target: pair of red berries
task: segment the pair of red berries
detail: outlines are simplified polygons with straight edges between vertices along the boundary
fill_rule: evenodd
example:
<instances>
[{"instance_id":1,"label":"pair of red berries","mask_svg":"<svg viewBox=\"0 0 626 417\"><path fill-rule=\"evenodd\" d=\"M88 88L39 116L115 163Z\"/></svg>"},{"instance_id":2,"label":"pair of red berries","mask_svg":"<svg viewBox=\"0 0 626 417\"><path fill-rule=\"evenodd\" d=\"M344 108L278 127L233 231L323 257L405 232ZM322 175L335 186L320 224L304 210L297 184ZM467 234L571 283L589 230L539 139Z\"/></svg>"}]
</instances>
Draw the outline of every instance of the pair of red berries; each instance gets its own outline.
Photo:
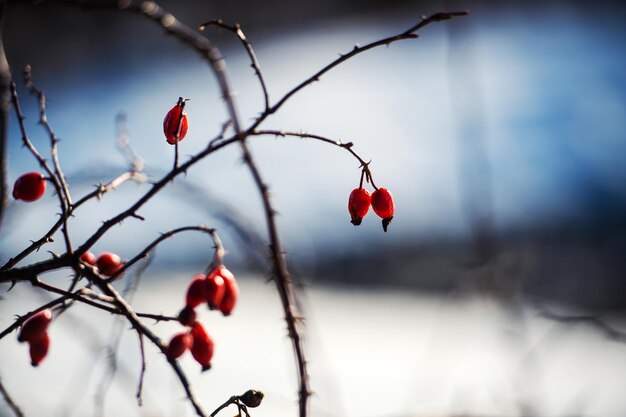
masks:
<instances>
[{"instance_id":1,"label":"pair of red berries","mask_svg":"<svg viewBox=\"0 0 626 417\"><path fill-rule=\"evenodd\" d=\"M371 194L361 187L352 191L349 196L348 209L351 216L351 223L355 225L360 225L363 219L369 210L370 205L376 214L382 218L382 225L385 232L394 215L394 202L391 194L386 188L378 188Z\"/></svg>"},{"instance_id":2,"label":"pair of red berries","mask_svg":"<svg viewBox=\"0 0 626 417\"><path fill-rule=\"evenodd\" d=\"M223 265L219 265L206 275L198 274L194 276L187 290L185 307L179 313L178 320L182 325L190 327L189 331L177 334L171 339L167 348L167 355L171 360L178 359L186 350L190 350L195 360L201 365L203 370L209 370L214 350L214 342L203 326L196 319L196 313L194 309L201 304L206 303L210 309L218 309L226 316L230 315L235 307L239 291L234 275Z\"/></svg>"},{"instance_id":3,"label":"pair of red berries","mask_svg":"<svg viewBox=\"0 0 626 417\"><path fill-rule=\"evenodd\" d=\"M93 253L88 251L81 255L80 260L92 266L97 267L100 274L104 275L109 277L113 275L123 267L123 263L120 257L116 254L109 252L103 252L97 259Z\"/></svg>"},{"instance_id":4,"label":"pair of red berries","mask_svg":"<svg viewBox=\"0 0 626 417\"><path fill-rule=\"evenodd\" d=\"M183 140L187 133L188 127L188 121L187 114L184 110L184 105L186 100L180 97L177 104L166 114L163 124L164 133L167 141L170 144L174 144Z\"/></svg>"},{"instance_id":5,"label":"pair of red berries","mask_svg":"<svg viewBox=\"0 0 626 417\"><path fill-rule=\"evenodd\" d=\"M16 181L14 185L12 194L15 199L27 202L32 202L38 200L44 195L46 188L46 179L41 173L35 172L29 172L19 177Z\"/></svg>"},{"instance_id":6,"label":"pair of red berries","mask_svg":"<svg viewBox=\"0 0 626 417\"><path fill-rule=\"evenodd\" d=\"M190 350L194 359L201 365L203 371L210 369L214 350L214 344L213 340L206 331L204 327L200 322L194 321L189 331L177 334L170 340L166 350L168 358L174 360L183 355L185 351Z\"/></svg>"},{"instance_id":7,"label":"pair of red berries","mask_svg":"<svg viewBox=\"0 0 626 417\"><path fill-rule=\"evenodd\" d=\"M29 348L32 366L38 366L48 353L50 340L47 329L52 319L52 313L48 308L34 315L24 323L18 335L18 342L28 342L31 348Z\"/></svg>"}]
</instances>

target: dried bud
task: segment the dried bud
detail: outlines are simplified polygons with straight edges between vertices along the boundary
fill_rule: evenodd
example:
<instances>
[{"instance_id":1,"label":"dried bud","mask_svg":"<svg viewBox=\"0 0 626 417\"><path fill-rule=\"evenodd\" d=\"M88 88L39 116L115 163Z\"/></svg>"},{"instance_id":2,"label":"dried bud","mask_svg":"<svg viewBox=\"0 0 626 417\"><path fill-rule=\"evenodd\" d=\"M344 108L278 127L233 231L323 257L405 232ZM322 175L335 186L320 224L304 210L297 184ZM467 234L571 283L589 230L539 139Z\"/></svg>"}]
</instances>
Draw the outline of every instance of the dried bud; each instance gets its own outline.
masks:
<instances>
[{"instance_id":1,"label":"dried bud","mask_svg":"<svg viewBox=\"0 0 626 417\"><path fill-rule=\"evenodd\" d=\"M254 408L259 406L264 398L264 394L262 392L254 390L249 390L242 394L239 398L243 404L244 404L248 407Z\"/></svg>"}]
</instances>

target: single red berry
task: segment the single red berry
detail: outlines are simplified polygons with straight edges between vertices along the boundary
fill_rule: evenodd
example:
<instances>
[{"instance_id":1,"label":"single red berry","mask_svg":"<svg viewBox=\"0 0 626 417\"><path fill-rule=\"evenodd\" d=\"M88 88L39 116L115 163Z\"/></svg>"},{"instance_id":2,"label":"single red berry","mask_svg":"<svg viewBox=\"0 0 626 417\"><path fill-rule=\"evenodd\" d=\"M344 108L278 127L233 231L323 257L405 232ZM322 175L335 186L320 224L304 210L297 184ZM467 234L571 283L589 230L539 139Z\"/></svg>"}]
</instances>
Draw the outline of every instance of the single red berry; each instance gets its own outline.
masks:
<instances>
[{"instance_id":1,"label":"single red berry","mask_svg":"<svg viewBox=\"0 0 626 417\"><path fill-rule=\"evenodd\" d=\"M190 333L185 332L175 335L170 341L167 348L167 357L173 360L176 359L182 355L186 350L191 348L193 344L194 340Z\"/></svg>"},{"instance_id":2,"label":"single red berry","mask_svg":"<svg viewBox=\"0 0 626 417\"><path fill-rule=\"evenodd\" d=\"M363 188L357 188L350 193L348 205L348 209L351 216L351 223L356 226L361 224L362 220L365 216L369 210L371 199L369 192Z\"/></svg>"},{"instance_id":3,"label":"single red berry","mask_svg":"<svg viewBox=\"0 0 626 417\"><path fill-rule=\"evenodd\" d=\"M393 198L391 194L387 189L383 188L379 188L372 193L371 200L372 207L374 211L378 216L382 218L382 223L384 231L386 232L388 226L393 218L394 214L394 205Z\"/></svg>"},{"instance_id":4,"label":"single red berry","mask_svg":"<svg viewBox=\"0 0 626 417\"><path fill-rule=\"evenodd\" d=\"M105 276L111 276L115 274L123 265L120 257L116 254L109 252L105 252L100 254L96 262L96 264L100 273Z\"/></svg>"},{"instance_id":5,"label":"single red berry","mask_svg":"<svg viewBox=\"0 0 626 417\"><path fill-rule=\"evenodd\" d=\"M224 279L219 273L220 268L216 268L208 274L206 281L206 300L208 305L210 309L217 309L221 304L226 290L225 285Z\"/></svg>"},{"instance_id":6,"label":"single red berry","mask_svg":"<svg viewBox=\"0 0 626 417\"><path fill-rule=\"evenodd\" d=\"M220 303L219 308L223 315L226 316L230 315L235 307L237 300L239 291L237 283L233 274L224 266L220 265L218 268L219 275L223 278L224 282L224 294Z\"/></svg>"},{"instance_id":7,"label":"single red berry","mask_svg":"<svg viewBox=\"0 0 626 417\"><path fill-rule=\"evenodd\" d=\"M23 341L31 342L43 338L52 319L52 314L50 309L45 309L30 317L23 325L18 335L18 342L25 342Z\"/></svg>"},{"instance_id":8,"label":"single red berry","mask_svg":"<svg viewBox=\"0 0 626 417\"><path fill-rule=\"evenodd\" d=\"M38 366L48 353L50 341L48 333L44 332L42 337L39 338L30 342L30 349L31 365L35 367Z\"/></svg>"},{"instance_id":9,"label":"single red berry","mask_svg":"<svg viewBox=\"0 0 626 417\"><path fill-rule=\"evenodd\" d=\"M186 135L188 128L188 122L187 115L183 108L182 104L184 103L181 99L167 114L163 123L163 127L167 142L171 144L176 144L177 134L178 132L178 141L181 142Z\"/></svg>"},{"instance_id":10,"label":"single red berry","mask_svg":"<svg viewBox=\"0 0 626 417\"><path fill-rule=\"evenodd\" d=\"M191 332L193 339L193 343L191 347L191 352L194 358L202 367L203 372L210 369L211 364L210 364L214 351L214 343L211 337L210 337L201 323L197 322L193 326Z\"/></svg>"},{"instance_id":11,"label":"single red berry","mask_svg":"<svg viewBox=\"0 0 626 417\"><path fill-rule=\"evenodd\" d=\"M187 306L180 311L178 316L178 320L182 325L191 327L196 320L196 313L193 307Z\"/></svg>"},{"instance_id":12,"label":"single red berry","mask_svg":"<svg viewBox=\"0 0 626 417\"><path fill-rule=\"evenodd\" d=\"M15 182L12 194L15 199L27 202L32 202L38 200L44 195L46 188L46 181L43 175L37 172L30 172L19 177Z\"/></svg>"},{"instance_id":13,"label":"single red berry","mask_svg":"<svg viewBox=\"0 0 626 417\"><path fill-rule=\"evenodd\" d=\"M186 297L186 307L194 308L200 304L206 301L206 293L207 289L206 284L206 279L205 275L201 274L196 274L193 278L187 290Z\"/></svg>"},{"instance_id":14,"label":"single red berry","mask_svg":"<svg viewBox=\"0 0 626 417\"><path fill-rule=\"evenodd\" d=\"M97 262L95 255L91 252L87 251L81 255L80 260L90 265L95 266L96 266Z\"/></svg>"}]
</instances>

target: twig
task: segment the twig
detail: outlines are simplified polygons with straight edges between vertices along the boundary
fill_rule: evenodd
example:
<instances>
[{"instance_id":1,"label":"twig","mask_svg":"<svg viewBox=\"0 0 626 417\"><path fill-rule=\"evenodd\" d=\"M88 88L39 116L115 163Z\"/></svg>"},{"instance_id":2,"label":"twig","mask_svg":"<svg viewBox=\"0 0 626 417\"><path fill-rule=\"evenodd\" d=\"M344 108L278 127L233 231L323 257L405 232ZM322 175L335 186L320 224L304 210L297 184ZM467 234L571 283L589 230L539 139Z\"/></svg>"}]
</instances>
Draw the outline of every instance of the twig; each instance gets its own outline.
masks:
<instances>
[{"instance_id":1,"label":"twig","mask_svg":"<svg viewBox=\"0 0 626 417\"><path fill-rule=\"evenodd\" d=\"M302 131L298 132L279 130L256 130L250 133L251 136L262 135L271 135L283 137L296 137L306 139L313 139L339 147L346 150L358 160L363 173L368 180L376 190L377 188L373 180L369 165L371 161L367 162L353 150L353 142L343 142L340 140L334 140L323 136Z\"/></svg>"},{"instance_id":2,"label":"twig","mask_svg":"<svg viewBox=\"0 0 626 417\"><path fill-rule=\"evenodd\" d=\"M39 116L39 122L44 128L48 134L50 140L51 150L51 155L55 172L56 175L60 183L64 197L69 207L72 207L72 201L68 185L62 171L58 157L57 147L59 140L52 129L47 119L46 106L46 98L42 90L36 87L32 80L31 65L26 65L23 70L23 74L26 88L33 94L38 97L40 118Z\"/></svg>"},{"instance_id":3,"label":"twig","mask_svg":"<svg viewBox=\"0 0 626 417\"><path fill-rule=\"evenodd\" d=\"M136 398L139 406L143 405L142 393L143 389L143 383L146 369L145 350L144 343L143 334L139 332L138 334L139 340L140 350L141 364L139 380L136 394Z\"/></svg>"},{"instance_id":4,"label":"twig","mask_svg":"<svg viewBox=\"0 0 626 417\"><path fill-rule=\"evenodd\" d=\"M8 130L11 94L10 93L11 74L4 47L4 25L7 7L8 2L4 1L0 6L0 228L1 230L4 217L5 208L8 202L8 192L9 188L8 181L8 168L7 145Z\"/></svg>"},{"instance_id":5,"label":"twig","mask_svg":"<svg viewBox=\"0 0 626 417\"><path fill-rule=\"evenodd\" d=\"M69 205L64 196L63 186L56 174L51 168L32 143L29 138L24 123L25 117L22 113L20 103L15 84L13 81L10 86L11 93L11 97L22 136L22 141L25 147L28 149L48 175L50 180L53 184L58 196L61 208L61 218L62 230L64 237L66 248L68 253L72 253L73 250L67 226L67 214L69 210Z\"/></svg>"},{"instance_id":6,"label":"twig","mask_svg":"<svg viewBox=\"0 0 626 417\"><path fill-rule=\"evenodd\" d=\"M226 29L234 33L242 43L251 61L251 65L260 84L264 99L264 112L268 109L270 104L268 90L257 58L252 45L245 35L239 24L229 25L225 23L220 19L219 19L206 22L199 26L199 31L204 31L207 26L216 26L220 28Z\"/></svg>"},{"instance_id":7,"label":"twig","mask_svg":"<svg viewBox=\"0 0 626 417\"><path fill-rule=\"evenodd\" d=\"M15 402L7 391L0 377L0 392L2 395L5 401L13 413L18 417L24 417L24 413L22 412L20 408Z\"/></svg>"},{"instance_id":8,"label":"twig","mask_svg":"<svg viewBox=\"0 0 626 417\"><path fill-rule=\"evenodd\" d=\"M107 281L114 281L120 276L129 268L141 259L145 259L151 251L153 251L159 243L170 238L179 233L190 231L196 231L209 234L215 246L214 262L219 265L224 254L224 249L215 229L209 228L200 224L199 226L188 226L179 228L163 233L156 239L149 244L133 258L129 261L113 275Z\"/></svg>"},{"instance_id":9,"label":"twig","mask_svg":"<svg viewBox=\"0 0 626 417\"><path fill-rule=\"evenodd\" d=\"M469 11L462 11L460 12L443 12L434 14L429 17L422 16L420 22L414 25L408 29L398 34L366 44L362 46L355 45L350 52L341 55L336 59L293 88L267 110L247 129L247 133L254 131L268 116L274 113L284 105L286 101L301 90L314 82L319 81L321 77L334 68L346 61L364 52L377 47L384 46L388 46L392 43L397 41L418 38L416 32L429 24L451 19L455 17L469 16Z\"/></svg>"},{"instance_id":10,"label":"twig","mask_svg":"<svg viewBox=\"0 0 626 417\"><path fill-rule=\"evenodd\" d=\"M573 325L585 324L604 334L608 338L617 342L626 343L626 331L619 330L606 323L603 319L596 315L574 315L570 316L566 315L561 315L544 309L539 312L540 316L544 317L562 324Z\"/></svg>"}]
</instances>

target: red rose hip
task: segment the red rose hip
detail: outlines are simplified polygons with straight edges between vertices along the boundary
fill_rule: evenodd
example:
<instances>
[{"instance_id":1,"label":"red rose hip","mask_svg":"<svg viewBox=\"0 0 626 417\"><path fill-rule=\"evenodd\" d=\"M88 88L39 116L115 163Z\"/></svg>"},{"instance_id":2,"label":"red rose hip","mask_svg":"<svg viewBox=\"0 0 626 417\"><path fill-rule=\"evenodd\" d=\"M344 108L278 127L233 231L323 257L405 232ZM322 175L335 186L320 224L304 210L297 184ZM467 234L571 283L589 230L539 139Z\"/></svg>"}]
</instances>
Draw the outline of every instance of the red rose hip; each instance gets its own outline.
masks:
<instances>
[{"instance_id":1,"label":"red rose hip","mask_svg":"<svg viewBox=\"0 0 626 417\"><path fill-rule=\"evenodd\" d=\"M181 97L178 102L167 114L163 123L163 127L167 142L171 144L182 141L186 135L188 128L188 121L186 112L184 110L184 101Z\"/></svg>"},{"instance_id":2,"label":"red rose hip","mask_svg":"<svg viewBox=\"0 0 626 417\"><path fill-rule=\"evenodd\" d=\"M48 353L50 340L47 332L44 332L42 337L38 339L34 340L30 342L30 347L29 351L31 359L31 365L35 367L38 366Z\"/></svg>"},{"instance_id":3,"label":"red rose hip","mask_svg":"<svg viewBox=\"0 0 626 417\"><path fill-rule=\"evenodd\" d=\"M32 342L42 338L46 335L47 328L52 319L52 314L49 309L45 309L34 315L25 322L18 335L18 341L21 342L27 341L28 342Z\"/></svg>"},{"instance_id":4,"label":"red rose hip","mask_svg":"<svg viewBox=\"0 0 626 417\"><path fill-rule=\"evenodd\" d=\"M218 268L219 275L223 278L224 282L224 293L221 301L219 305L219 309L225 317L226 316L230 315L234 309L237 301L239 291L237 282L233 274L224 266L220 265Z\"/></svg>"},{"instance_id":5,"label":"red rose hip","mask_svg":"<svg viewBox=\"0 0 626 417\"><path fill-rule=\"evenodd\" d=\"M32 202L38 200L44 195L46 188L46 181L44 176L37 172L30 172L19 177L15 182L12 194L15 199L27 202Z\"/></svg>"},{"instance_id":6,"label":"red rose hip","mask_svg":"<svg viewBox=\"0 0 626 417\"><path fill-rule=\"evenodd\" d=\"M115 274L123 265L120 257L116 254L109 252L104 252L97 258L96 264L100 273L105 276L111 276Z\"/></svg>"},{"instance_id":7,"label":"red rose hip","mask_svg":"<svg viewBox=\"0 0 626 417\"><path fill-rule=\"evenodd\" d=\"M384 231L386 232L388 226L393 218L394 214L394 205L393 198L391 194L386 188L380 188L372 193L371 200L372 207L374 211L378 216L382 218L382 223Z\"/></svg>"},{"instance_id":8,"label":"red rose hip","mask_svg":"<svg viewBox=\"0 0 626 417\"><path fill-rule=\"evenodd\" d=\"M357 188L351 192L349 197L348 208L351 218L351 223L356 226L361 224L362 220L365 216L369 210L371 199L369 192L363 188Z\"/></svg>"},{"instance_id":9,"label":"red rose hip","mask_svg":"<svg viewBox=\"0 0 626 417\"><path fill-rule=\"evenodd\" d=\"M210 369L212 359L214 351L214 343L211 337L210 337L201 323L197 322L192 326L191 334L193 338L193 343L191 347L191 353L194 358L202 367L203 372Z\"/></svg>"},{"instance_id":10,"label":"red rose hip","mask_svg":"<svg viewBox=\"0 0 626 417\"><path fill-rule=\"evenodd\" d=\"M96 266L97 262L97 260L95 256L92 252L87 251L81 255L80 260L92 266Z\"/></svg>"},{"instance_id":11,"label":"red rose hip","mask_svg":"<svg viewBox=\"0 0 626 417\"><path fill-rule=\"evenodd\" d=\"M193 336L189 333L181 333L174 336L170 341L167 348L167 357L173 360L176 359L182 355L186 350L191 348L193 344Z\"/></svg>"},{"instance_id":12,"label":"red rose hip","mask_svg":"<svg viewBox=\"0 0 626 417\"><path fill-rule=\"evenodd\" d=\"M206 301L208 305L211 310L219 308L222 302L226 288L225 282L223 277L219 274L220 268L216 268L208 274L206 281Z\"/></svg>"},{"instance_id":13,"label":"red rose hip","mask_svg":"<svg viewBox=\"0 0 626 417\"><path fill-rule=\"evenodd\" d=\"M193 278L187 290L186 297L186 307L194 308L200 304L206 302L207 296L207 292L206 279L205 275L201 274L196 274Z\"/></svg>"}]
</instances>

